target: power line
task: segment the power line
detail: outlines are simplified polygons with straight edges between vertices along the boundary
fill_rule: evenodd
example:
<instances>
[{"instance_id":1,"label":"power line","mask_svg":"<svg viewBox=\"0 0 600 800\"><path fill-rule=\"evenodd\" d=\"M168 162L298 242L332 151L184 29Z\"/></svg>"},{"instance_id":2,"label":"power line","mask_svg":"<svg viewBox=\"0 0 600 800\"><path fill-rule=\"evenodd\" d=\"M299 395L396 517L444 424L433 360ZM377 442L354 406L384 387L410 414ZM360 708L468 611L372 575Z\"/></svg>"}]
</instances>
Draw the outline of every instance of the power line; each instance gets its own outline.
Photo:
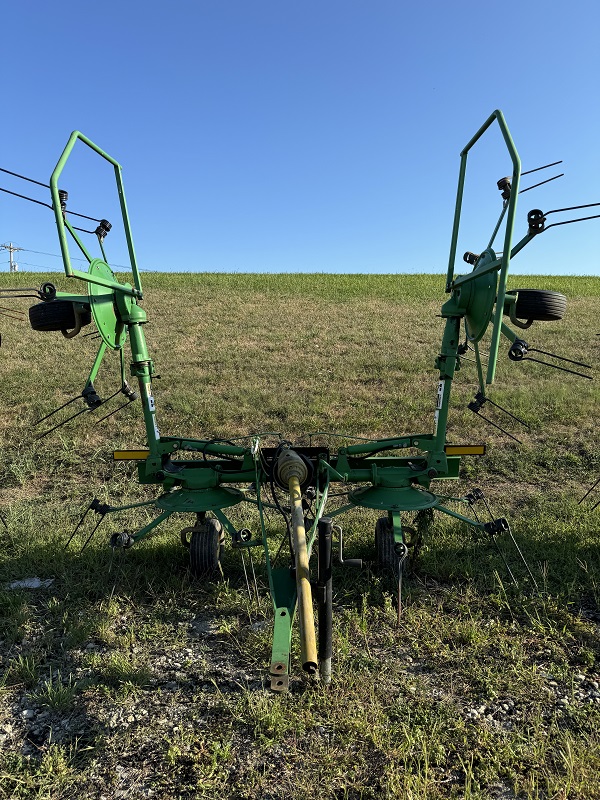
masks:
<instances>
[{"instance_id":1,"label":"power line","mask_svg":"<svg viewBox=\"0 0 600 800\"><path fill-rule=\"evenodd\" d=\"M13 265L12 256L12 252L18 250L62 259L62 255L47 253L40 251L36 251L25 248L13 248L11 242L9 246L3 245L0 249L10 249L10 271L16 271L16 265ZM22 194L17 193L4 188L0 186L0 191L32 202L53 210L53 206L49 204ZM49 189L49 185L0 167L0 171L15 177ZM63 212L86 219L101 223L104 221L82 214L67 210L63 208ZM112 264L114 268L122 269L127 271L131 271L131 265ZM75 230L90 234L98 233L99 229L95 231L89 231L73 226ZM33 264L26 262L20 262L24 265L46 269L45 266ZM72 260L86 262L87 259L72 257ZM143 271L153 271L151 270L140 270Z\"/></svg>"},{"instance_id":2,"label":"power line","mask_svg":"<svg viewBox=\"0 0 600 800\"><path fill-rule=\"evenodd\" d=\"M63 258L60 255L31 250L24 248L17 248L22 251L45 255L56 258ZM45 270L49 268L45 265L33 264L34 263L20 261L20 264L24 266L30 266L39 268ZM116 264L112 264L108 265L112 268L122 269L126 271L131 271L131 266ZM155 272L160 270L148 268L138 268L139 271L144 272ZM88 263L86 259L72 257L71 260L83 261Z\"/></svg>"},{"instance_id":3,"label":"power line","mask_svg":"<svg viewBox=\"0 0 600 800\"><path fill-rule=\"evenodd\" d=\"M45 271L49 268L45 265L41 265L28 262L19 261L20 266L27 266L36 267ZM121 267L127 271L131 271L131 268L125 267ZM111 267L115 267L120 268L122 265L111 265ZM146 269L141 271L147 271Z\"/></svg>"},{"instance_id":4,"label":"power line","mask_svg":"<svg viewBox=\"0 0 600 800\"><path fill-rule=\"evenodd\" d=\"M33 264L34 263L20 261L21 266L30 266L39 268L45 271L46 267L45 265Z\"/></svg>"},{"instance_id":5,"label":"power line","mask_svg":"<svg viewBox=\"0 0 600 800\"><path fill-rule=\"evenodd\" d=\"M19 248L25 252L30 252L35 254L39 254L62 259L62 256L58 254L53 254L40 251L30 250L26 248ZM127 270L131 270L131 266L116 264L111 264L112 267L121 268ZM79 261L88 263L86 259L75 257L71 257L70 261L71 260Z\"/></svg>"},{"instance_id":6,"label":"power line","mask_svg":"<svg viewBox=\"0 0 600 800\"><path fill-rule=\"evenodd\" d=\"M40 251L31 250L26 248L21 248L23 251L57 258L62 258L62 256L58 254L53 254ZM82 262L87 260L82 258L76 257L71 257L71 260L82 261Z\"/></svg>"}]
</instances>

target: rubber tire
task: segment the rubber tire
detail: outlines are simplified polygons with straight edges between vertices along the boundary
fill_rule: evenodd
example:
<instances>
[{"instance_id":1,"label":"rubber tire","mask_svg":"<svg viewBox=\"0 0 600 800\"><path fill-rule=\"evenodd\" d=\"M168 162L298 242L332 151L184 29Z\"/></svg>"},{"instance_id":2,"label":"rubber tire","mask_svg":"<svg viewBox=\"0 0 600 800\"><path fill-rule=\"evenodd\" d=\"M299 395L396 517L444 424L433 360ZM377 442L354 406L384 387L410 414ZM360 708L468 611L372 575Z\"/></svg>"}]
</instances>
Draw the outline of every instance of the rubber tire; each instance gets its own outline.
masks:
<instances>
[{"instance_id":1,"label":"rubber tire","mask_svg":"<svg viewBox=\"0 0 600 800\"><path fill-rule=\"evenodd\" d=\"M224 540L224 533L220 522L212 517L204 520L203 525L191 533L189 550L190 558L190 571L196 577L203 577L220 572L220 563Z\"/></svg>"},{"instance_id":2,"label":"rubber tire","mask_svg":"<svg viewBox=\"0 0 600 800\"><path fill-rule=\"evenodd\" d=\"M377 521L375 528L375 539L376 561L380 568L390 570L396 579L399 573L399 561L398 556L395 551L393 529L387 517L380 517Z\"/></svg>"},{"instance_id":3,"label":"rubber tire","mask_svg":"<svg viewBox=\"0 0 600 800\"><path fill-rule=\"evenodd\" d=\"M55 300L39 303L29 308L29 316L30 324L33 330L42 331L54 331L71 330L75 328L77 324L74 305L70 300ZM91 323L91 313L88 309L81 312L81 319L82 327Z\"/></svg>"},{"instance_id":4,"label":"rubber tire","mask_svg":"<svg viewBox=\"0 0 600 800\"><path fill-rule=\"evenodd\" d=\"M542 290L526 289L513 290L518 293L515 309L515 315L518 319L536 321L554 321L562 319L566 310L567 300L566 296L558 292Z\"/></svg>"}]
</instances>

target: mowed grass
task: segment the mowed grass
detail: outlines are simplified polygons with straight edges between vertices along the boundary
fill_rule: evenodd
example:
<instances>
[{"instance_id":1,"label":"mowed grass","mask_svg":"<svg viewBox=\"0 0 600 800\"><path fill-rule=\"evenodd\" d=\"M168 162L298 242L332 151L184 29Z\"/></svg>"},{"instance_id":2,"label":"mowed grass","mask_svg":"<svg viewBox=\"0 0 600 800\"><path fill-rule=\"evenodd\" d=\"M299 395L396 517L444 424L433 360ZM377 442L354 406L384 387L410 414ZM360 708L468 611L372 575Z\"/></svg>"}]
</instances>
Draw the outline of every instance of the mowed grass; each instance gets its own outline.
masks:
<instances>
[{"instance_id":1,"label":"mowed grass","mask_svg":"<svg viewBox=\"0 0 600 800\"><path fill-rule=\"evenodd\" d=\"M0 444L2 448L0 596L2 688L0 695L0 797L49 798L84 796L279 798L598 798L600 770L600 559L598 491L577 502L600 475L597 427L597 382L529 363L510 363L503 339L497 379L488 396L529 424L526 428L487 404L482 412L521 440L519 445L466 409L477 389L474 363L465 360L456 378L449 424L450 442L487 442L487 456L463 460L461 480L438 487L457 496L477 486L484 490L496 516L505 515L540 588L536 592L509 538L498 542L519 584L514 586L499 550L463 525L436 517L412 574L404 581L404 612L397 626L395 583L372 566L375 513L357 510L341 517L346 556L365 559L363 571L336 566L334 576L334 680L329 688L303 677L295 651L290 694L276 696L265 689L271 642L271 607L261 560L255 561L260 602L248 594L239 554L226 550L223 580L210 584L192 580L178 533L192 520L177 517L130 551L113 553L107 545L111 531L136 529L155 515L150 509L107 518L84 552L79 552L96 520L89 520L66 551L63 545L93 496L117 504L152 498L152 487L138 487L132 466L112 463L112 449L145 445L138 403L96 425L101 413L83 415L46 437L34 438L55 423L36 421L81 392L99 344L90 336L67 340L2 316ZM232 438L270 431L300 444L346 442L317 432L373 437L432 432L437 380L434 364L443 331L444 278L433 275L163 275L143 274L148 346L160 377L154 386L162 434ZM518 277L508 286L560 290L570 298L564 321L536 324L522 335L532 346L596 366L600 278ZM109 354L95 385L105 398L119 388L118 358ZM7 582L32 577L54 580L48 588L9 590ZM253 512L242 506L231 513L238 524L257 529ZM268 519L275 549L282 534L281 518L272 513ZM1 275L0 287L23 285L23 276ZM79 283L55 275L60 290L79 290ZM49 275L27 275L28 285L40 285ZM26 312L27 300L12 305ZM62 414L81 409L77 401Z\"/></svg>"}]
</instances>

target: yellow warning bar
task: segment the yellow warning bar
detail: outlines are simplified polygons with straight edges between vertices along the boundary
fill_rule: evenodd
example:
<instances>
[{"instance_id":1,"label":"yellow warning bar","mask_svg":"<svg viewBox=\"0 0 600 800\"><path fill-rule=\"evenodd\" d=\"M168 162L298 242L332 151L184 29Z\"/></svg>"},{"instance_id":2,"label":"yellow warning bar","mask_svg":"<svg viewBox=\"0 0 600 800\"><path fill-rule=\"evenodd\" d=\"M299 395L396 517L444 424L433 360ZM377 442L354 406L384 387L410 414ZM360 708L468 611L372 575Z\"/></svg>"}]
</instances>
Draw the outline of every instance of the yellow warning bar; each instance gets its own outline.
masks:
<instances>
[{"instance_id":1,"label":"yellow warning bar","mask_svg":"<svg viewBox=\"0 0 600 800\"><path fill-rule=\"evenodd\" d=\"M146 449L142 450L119 450L113 452L113 460L145 460L149 455L150 451Z\"/></svg>"},{"instance_id":2,"label":"yellow warning bar","mask_svg":"<svg viewBox=\"0 0 600 800\"><path fill-rule=\"evenodd\" d=\"M444 451L448 455L485 455L486 451L486 444L480 444L478 445L445 445Z\"/></svg>"}]
</instances>

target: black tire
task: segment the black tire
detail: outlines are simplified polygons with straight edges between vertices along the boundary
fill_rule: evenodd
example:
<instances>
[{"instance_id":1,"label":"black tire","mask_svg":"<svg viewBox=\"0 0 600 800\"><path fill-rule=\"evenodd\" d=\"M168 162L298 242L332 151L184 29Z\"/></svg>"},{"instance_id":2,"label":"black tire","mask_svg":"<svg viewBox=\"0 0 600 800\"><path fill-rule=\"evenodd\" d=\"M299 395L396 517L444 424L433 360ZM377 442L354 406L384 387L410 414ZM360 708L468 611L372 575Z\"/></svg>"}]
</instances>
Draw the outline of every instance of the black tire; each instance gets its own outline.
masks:
<instances>
[{"instance_id":1,"label":"black tire","mask_svg":"<svg viewBox=\"0 0 600 800\"><path fill-rule=\"evenodd\" d=\"M397 579L399 575L399 559L395 549L395 545L392 525L387 517L382 517L377 520L375 528L375 538L376 560L379 567L383 569L390 570Z\"/></svg>"},{"instance_id":2,"label":"black tire","mask_svg":"<svg viewBox=\"0 0 600 800\"><path fill-rule=\"evenodd\" d=\"M73 330L77 325L77 323L74 304L70 301L56 299L51 301L38 303L29 308L29 318L32 329L39 331L54 331ZM82 327L91 323L91 312L88 310L83 310L80 314Z\"/></svg>"},{"instance_id":3,"label":"black tire","mask_svg":"<svg viewBox=\"0 0 600 800\"><path fill-rule=\"evenodd\" d=\"M552 291L528 289L519 289L517 290L510 290L518 293L515 309L515 315L518 319L536 321L553 321L562 319L566 310L567 300L566 296L560 293Z\"/></svg>"},{"instance_id":4,"label":"black tire","mask_svg":"<svg viewBox=\"0 0 600 800\"><path fill-rule=\"evenodd\" d=\"M214 574L221 571L220 563L224 540L224 534L220 521L207 517L199 527L192 531L190 541L190 571L196 577L202 577Z\"/></svg>"}]
</instances>

